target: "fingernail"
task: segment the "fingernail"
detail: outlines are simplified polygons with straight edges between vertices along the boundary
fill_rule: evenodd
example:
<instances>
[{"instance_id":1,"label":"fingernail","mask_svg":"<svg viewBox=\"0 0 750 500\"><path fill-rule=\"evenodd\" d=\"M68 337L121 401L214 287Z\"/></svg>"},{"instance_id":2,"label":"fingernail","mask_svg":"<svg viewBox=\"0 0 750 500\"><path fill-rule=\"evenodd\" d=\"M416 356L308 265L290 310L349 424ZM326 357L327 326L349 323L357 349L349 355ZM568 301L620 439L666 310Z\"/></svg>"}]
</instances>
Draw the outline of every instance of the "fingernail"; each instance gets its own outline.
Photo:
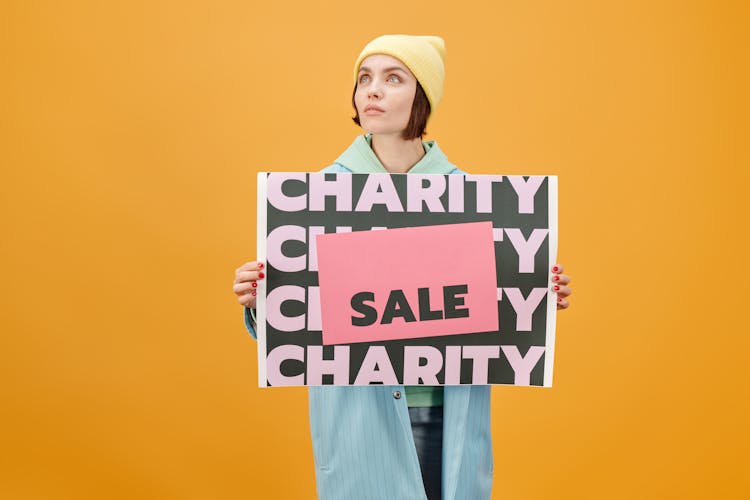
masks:
<instances>
[{"instance_id":1,"label":"fingernail","mask_svg":"<svg viewBox=\"0 0 750 500\"><path fill-rule=\"evenodd\" d=\"M259 262L257 266L258 266L259 269L263 269L264 268L264 264L261 262Z\"/></svg>"},{"instance_id":2,"label":"fingernail","mask_svg":"<svg viewBox=\"0 0 750 500\"><path fill-rule=\"evenodd\" d=\"M560 297L558 297L557 300L557 302L562 302L562 298Z\"/></svg>"},{"instance_id":3,"label":"fingernail","mask_svg":"<svg viewBox=\"0 0 750 500\"><path fill-rule=\"evenodd\" d=\"M256 291L255 290L251 290L251 294L254 296L256 295Z\"/></svg>"},{"instance_id":4,"label":"fingernail","mask_svg":"<svg viewBox=\"0 0 750 500\"><path fill-rule=\"evenodd\" d=\"M557 272L559 268L557 267L559 266L555 266L551 269L555 272Z\"/></svg>"},{"instance_id":5,"label":"fingernail","mask_svg":"<svg viewBox=\"0 0 750 500\"><path fill-rule=\"evenodd\" d=\"M560 277L559 279L559 276L555 275L553 278L553 281L559 281Z\"/></svg>"},{"instance_id":6,"label":"fingernail","mask_svg":"<svg viewBox=\"0 0 750 500\"><path fill-rule=\"evenodd\" d=\"M258 282L252 282L252 287L254 288L258 286L257 283Z\"/></svg>"},{"instance_id":7,"label":"fingernail","mask_svg":"<svg viewBox=\"0 0 750 500\"><path fill-rule=\"evenodd\" d=\"M554 291L559 291L560 289L561 288L557 285L556 284L553 288Z\"/></svg>"},{"instance_id":8,"label":"fingernail","mask_svg":"<svg viewBox=\"0 0 750 500\"><path fill-rule=\"evenodd\" d=\"M265 278L263 277L265 276L263 272L260 272L258 275L259 279Z\"/></svg>"}]
</instances>

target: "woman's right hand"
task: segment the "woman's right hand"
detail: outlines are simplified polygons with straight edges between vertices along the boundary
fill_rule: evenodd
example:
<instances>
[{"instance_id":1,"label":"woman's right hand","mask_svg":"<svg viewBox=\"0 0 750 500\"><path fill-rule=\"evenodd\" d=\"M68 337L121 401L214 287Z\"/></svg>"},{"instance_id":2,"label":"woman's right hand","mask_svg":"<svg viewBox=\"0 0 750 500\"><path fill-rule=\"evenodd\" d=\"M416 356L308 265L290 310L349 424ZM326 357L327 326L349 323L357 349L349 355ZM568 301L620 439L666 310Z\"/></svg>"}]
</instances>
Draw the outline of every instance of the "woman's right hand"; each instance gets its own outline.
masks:
<instances>
[{"instance_id":1,"label":"woman's right hand","mask_svg":"<svg viewBox=\"0 0 750 500\"><path fill-rule=\"evenodd\" d=\"M262 271L265 267L263 262L252 261L244 264L236 269L235 278L233 286L233 292L238 296L238 300L241 305L253 309L256 307L257 288L257 281L265 277L265 273Z\"/></svg>"}]
</instances>

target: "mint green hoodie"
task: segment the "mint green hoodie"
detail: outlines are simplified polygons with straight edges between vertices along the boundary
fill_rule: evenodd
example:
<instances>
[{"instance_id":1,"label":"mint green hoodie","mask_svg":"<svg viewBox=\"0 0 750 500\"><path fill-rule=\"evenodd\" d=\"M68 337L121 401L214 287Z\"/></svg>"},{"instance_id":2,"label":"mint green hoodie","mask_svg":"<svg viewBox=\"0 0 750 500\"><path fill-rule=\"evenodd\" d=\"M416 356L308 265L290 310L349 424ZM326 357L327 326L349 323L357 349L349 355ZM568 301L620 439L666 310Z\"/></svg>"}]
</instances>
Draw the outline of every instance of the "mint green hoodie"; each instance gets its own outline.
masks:
<instances>
[{"instance_id":1,"label":"mint green hoodie","mask_svg":"<svg viewBox=\"0 0 750 500\"><path fill-rule=\"evenodd\" d=\"M334 162L325 172L340 173L346 172L357 173L388 173L371 148L371 134L359 135L353 142ZM463 173L454 165L450 163L435 141L422 141L426 154L407 173L440 174Z\"/></svg>"}]
</instances>

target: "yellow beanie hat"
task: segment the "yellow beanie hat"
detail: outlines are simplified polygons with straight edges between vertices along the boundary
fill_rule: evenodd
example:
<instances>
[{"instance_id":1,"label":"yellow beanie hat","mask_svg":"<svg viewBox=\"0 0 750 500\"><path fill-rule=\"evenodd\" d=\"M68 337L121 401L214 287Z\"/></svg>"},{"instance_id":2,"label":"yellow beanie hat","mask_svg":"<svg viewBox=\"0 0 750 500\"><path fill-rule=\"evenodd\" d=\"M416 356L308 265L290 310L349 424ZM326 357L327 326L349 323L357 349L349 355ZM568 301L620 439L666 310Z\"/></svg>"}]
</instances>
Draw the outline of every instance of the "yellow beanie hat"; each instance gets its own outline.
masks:
<instances>
[{"instance_id":1,"label":"yellow beanie hat","mask_svg":"<svg viewBox=\"0 0 750 500\"><path fill-rule=\"evenodd\" d=\"M357 58L354 68L354 80L356 84L361 62L367 57L374 54L385 54L396 58L405 64L414 75L424 90L433 112L442 99L445 74L445 44L443 38L436 36L416 36L400 34L383 35L374 39L367 44Z\"/></svg>"}]
</instances>

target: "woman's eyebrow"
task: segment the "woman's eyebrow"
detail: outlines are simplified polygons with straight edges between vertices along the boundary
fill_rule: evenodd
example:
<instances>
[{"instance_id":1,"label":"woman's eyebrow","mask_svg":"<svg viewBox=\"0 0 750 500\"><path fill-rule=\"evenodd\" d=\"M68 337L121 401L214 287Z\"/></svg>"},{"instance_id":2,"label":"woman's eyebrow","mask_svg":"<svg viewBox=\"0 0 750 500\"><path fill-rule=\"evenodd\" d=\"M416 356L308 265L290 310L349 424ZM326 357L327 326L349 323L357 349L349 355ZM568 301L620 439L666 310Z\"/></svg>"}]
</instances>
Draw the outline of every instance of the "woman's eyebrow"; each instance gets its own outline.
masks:
<instances>
[{"instance_id":1,"label":"woman's eyebrow","mask_svg":"<svg viewBox=\"0 0 750 500\"><path fill-rule=\"evenodd\" d=\"M406 73L406 72L403 68L396 66L394 67L389 67L384 69L383 72L388 72L396 70L402 71L402 72ZM365 66L361 66L359 71L361 72L364 71L371 72L370 68Z\"/></svg>"}]
</instances>

